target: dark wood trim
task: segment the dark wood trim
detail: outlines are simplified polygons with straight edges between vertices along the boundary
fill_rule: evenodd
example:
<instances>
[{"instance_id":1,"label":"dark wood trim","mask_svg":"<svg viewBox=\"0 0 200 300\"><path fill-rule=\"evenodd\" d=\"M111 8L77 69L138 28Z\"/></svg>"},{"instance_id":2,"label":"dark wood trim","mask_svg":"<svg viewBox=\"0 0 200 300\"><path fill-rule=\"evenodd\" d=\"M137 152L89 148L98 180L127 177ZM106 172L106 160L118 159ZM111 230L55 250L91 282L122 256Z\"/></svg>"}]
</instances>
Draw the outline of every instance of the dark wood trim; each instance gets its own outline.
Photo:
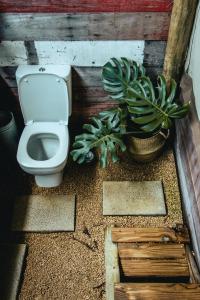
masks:
<instances>
[{"instance_id":1,"label":"dark wood trim","mask_svg":"<svg viewBox=\"0 0 200 300\"><path fill-rule=\"evenodd\" d=\"M30 1L20 0L15 1L13 0L1 0L0 9L1 12L68 12L72 13L79 12L147 12L167 12L171 11L173 1L169 0L144 0L134 1L124 0L120 1L112 0L75 0L42 0L28 0Z\"/></svg>"},{"instance_id":2,"label":"dark wood trim","mask_svg":"<svg viewBox=\"0 0 200 300\"><path fill-rule=\"evenodd\" d=\"M74 40L78 41L83 40L167 40L170 18L170 13L166 12L140 12L136 13L104 13L100 14L90 13L75 13L77 14L69 13L22 13L1 13L0 16L1 23L0 40L16 40L23 41L27 40L44 41L56 41L66 40L70 41Z\"/></svg>"}]
</instances>

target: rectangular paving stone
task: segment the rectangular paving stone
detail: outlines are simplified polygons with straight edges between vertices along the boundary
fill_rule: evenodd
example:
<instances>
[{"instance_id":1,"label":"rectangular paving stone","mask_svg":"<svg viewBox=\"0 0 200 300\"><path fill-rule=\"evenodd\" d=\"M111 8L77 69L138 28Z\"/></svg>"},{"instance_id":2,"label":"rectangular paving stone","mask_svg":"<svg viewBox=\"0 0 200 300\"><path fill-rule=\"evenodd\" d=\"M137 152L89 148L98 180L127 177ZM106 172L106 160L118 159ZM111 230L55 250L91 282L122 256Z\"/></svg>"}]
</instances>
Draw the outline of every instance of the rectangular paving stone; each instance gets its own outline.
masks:
<instances>
[{"instance_id":1,"label":"rectangular paving stone","mask_svg":"<svg viewBox=\"0 0 200 300\"><path fill-rule=\"evenodd\" d=\"M24 244L0 244L0 299L11 300L16 300L17 296L23 268L23 264L26 251L26 245Z\"/></svg>"},{"instance_id":2,"label":"rectangular paving stone","mask_svg":"<svg viewBox=\"0 0 200 300\"><path fill-rule=\"evenodd\" d=\"M162 183L161 181L143 181L139 182L133 181L104 181L103 184L103 215L162 215L166 215L165 199L164 194Z\"/></svg>"},{"instance_id":3,"label":"rectangular paving stone","mask_svg":"<svg viewBox=\"0 0 200 300\"><path fill-rule=\"evenodd\" d=\"M25 196L21 196L16 198L14 206L14 210L12 224L12 230L15 231L38 232L46 232L69 231L74 231L75 223L75 195L50 195L46 196L38 195L27 195Z\"/></svg>"}]
</instances>

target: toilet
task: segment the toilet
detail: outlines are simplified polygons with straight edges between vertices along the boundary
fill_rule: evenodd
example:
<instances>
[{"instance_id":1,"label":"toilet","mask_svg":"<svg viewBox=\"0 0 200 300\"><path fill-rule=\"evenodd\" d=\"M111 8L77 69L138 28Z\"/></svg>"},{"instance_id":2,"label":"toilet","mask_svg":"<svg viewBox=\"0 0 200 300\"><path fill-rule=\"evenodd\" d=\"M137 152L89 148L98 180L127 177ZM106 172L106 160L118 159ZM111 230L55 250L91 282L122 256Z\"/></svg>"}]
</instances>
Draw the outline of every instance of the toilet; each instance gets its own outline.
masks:
<instances>
[{"instance_id":1,"label":"toilet","mask_svg":"<svg viewBox=\"0 0 200 300\"><path fill-rule=\"evenodd\" d=\"M68 65L47 65L43 66L35 65L22 65L17 68L16 77L18 87L19 99L22 113L24 119L25 127L20 138L17 153L17 160L22 169L26 172L35 176L36 184L41 187L54 187L61 184L63 175L63 171L66 164L69 150L69 143L68 120L72 112L71 67Z\"/></svg>"}]
</instances>

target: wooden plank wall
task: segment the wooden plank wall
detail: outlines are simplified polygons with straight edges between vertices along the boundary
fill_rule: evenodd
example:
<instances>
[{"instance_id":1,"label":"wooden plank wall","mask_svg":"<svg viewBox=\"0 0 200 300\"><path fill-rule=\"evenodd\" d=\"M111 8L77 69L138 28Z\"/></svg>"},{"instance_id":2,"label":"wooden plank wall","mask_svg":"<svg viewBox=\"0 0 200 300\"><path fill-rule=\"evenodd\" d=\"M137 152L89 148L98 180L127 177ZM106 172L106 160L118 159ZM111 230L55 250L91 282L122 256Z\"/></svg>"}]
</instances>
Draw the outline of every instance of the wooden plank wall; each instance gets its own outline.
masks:
<instances>
[{"instance_id":1,"label":"wooden plank wall","mask_svg":"<svg viewBox=\"0 0 200 300\"><path fill-rule=\"evenodd\" d=\"M185 101L191 100L191 108L188 116L184 120L176 121L176 138L175 147L177 163L182 195L183 203L184 203L183 207L185 211L185 215L190 228L194 248L197 262L200 269L200 185L199 181L200 177L200 149L199 145L200 137L200 125L195 105L195 100L193 92L193 85L192 80L190 76L185 74L182 79L181 86L182 99Z\"/></svg>"},{"instance_id":2,"label":"wooden plank wall","mask_svg":"<svg viewBox=\"0 0 200 300\"><path fill-rule=\"evenodd\" d=\"M133 12L150 12L148 11L157 12L167 12L171 11L173 0L156 0L152 1L146 0L141 0L137 1L133 0L129 1L125 0L118 1L114 0L52 0L54 1L48 0L31 0L27 1L21 0L16 1L10 0L1 0L0 5L1 3L0 10L2 12L68 12L72 13L77 12L128 12L126 11Z\"/></svg>"},{"instance_id":3,"label":"wooden plank wall","mask_svg":"<svg viewBox=\"0 0 200 300\"><path fill-rule=\"evenodd\" d=\"M146 66L148 74L155 78L157 74L162 72L163 63L173 0L134 0L130 1L126 0L121 1L109 0L97 1L82 0L44 1L34 0L28 1L0 0L0 20L1 24L0 37L0 57L1 75L6 84L10 87L17 100L17 88L14 74L18 64L71 64L73 68L73 115L75 119L83 120L103 109L113 106L113 102L108 97L102 89L101 76L101 68L108 59L113 56L119 57L124 56L134 59Z\"/></svg>"}]
</instances>

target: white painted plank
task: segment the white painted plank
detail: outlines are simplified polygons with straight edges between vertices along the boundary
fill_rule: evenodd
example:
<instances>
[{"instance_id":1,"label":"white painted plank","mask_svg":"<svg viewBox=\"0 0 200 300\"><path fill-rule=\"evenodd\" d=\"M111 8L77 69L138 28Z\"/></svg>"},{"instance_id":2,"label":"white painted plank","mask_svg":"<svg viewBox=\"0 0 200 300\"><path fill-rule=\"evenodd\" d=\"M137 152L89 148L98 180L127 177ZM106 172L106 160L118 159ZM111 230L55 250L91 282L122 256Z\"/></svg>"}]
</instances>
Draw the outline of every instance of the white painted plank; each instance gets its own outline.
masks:
<instances>
[{"instance_id":1,"label":"white painted plank","mask_svg":"<svg viewBox=\"0 0 200 300\"><path fill-rule=\"evenodd\" d=\"M118 260L118 249L117 244L112 242L112 228L111 226L106 228L105 235L105 256L106 282L106 300L114 300L114 284L120 282L120 274Z\"/></svg>"},{"instance_id":2,"label":"white painted plank","mask_svg":"<svg viewBox=\"0 0 200 300\"><path fill-rule=\"evenodd\" d=\"M141 63L143 62L144 48L144 41L82 41L66 42L63 41L59 42L35 42L35 46L37 50L38 55L40 64L49 64L57 62L59 64L69 64L79 66L102 66L112 57L121 57L123 56L131 58Z\"/></svg>"},{"instance_id":3,"label":"white painted plank","mask_svg":"<svg viewBox=\"0 0 200 300\"><path fill-rule=\"evenodd\" d=\"M21 64L26 64L27 62L27 58L25 46L23 41L2 41L0 44L0 66L13 66Z\"/></svg>"},{"instance_id":4,"label":"white painted plank","mask_svg":"<svg viewBox=\"0 0 200 300\"><path fill-rule=\"evenodd\" d=\"M68 64L76 66L84 66L88 67L95 66L102 66L112 57L127 57L135 60L139 62L139 63L143 63L144 55L144 51L145 41L71 41L73 42L67 41L35 41L35 47L39 61L39 64ZM16 42L7 42L5 41L0 44L0 65L3 66L23 64L27 64L27 58L25 49L22 41Z\"/></svg>"}]
</instances>

